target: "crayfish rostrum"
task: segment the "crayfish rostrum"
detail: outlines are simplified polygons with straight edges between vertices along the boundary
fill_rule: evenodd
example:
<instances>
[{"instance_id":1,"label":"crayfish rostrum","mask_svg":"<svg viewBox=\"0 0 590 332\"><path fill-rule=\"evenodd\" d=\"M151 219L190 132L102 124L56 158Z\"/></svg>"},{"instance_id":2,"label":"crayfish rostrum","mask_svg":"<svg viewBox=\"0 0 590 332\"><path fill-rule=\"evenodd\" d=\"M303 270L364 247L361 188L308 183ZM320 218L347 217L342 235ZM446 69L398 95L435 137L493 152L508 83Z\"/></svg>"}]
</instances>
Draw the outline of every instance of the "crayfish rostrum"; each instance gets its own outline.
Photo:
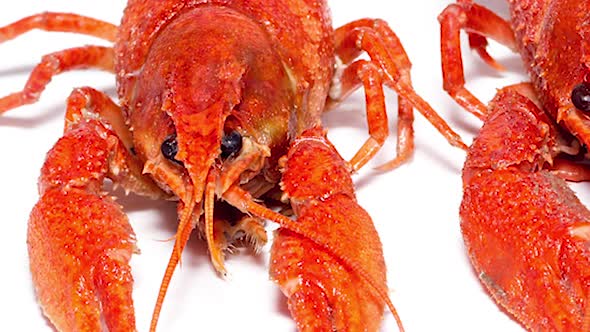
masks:
<instances>
[{"instance_id":1,"label":"crayfish rostrum","mask_svg":"<svg viewBox=\"0 0 590 332\"><path fill-rule=\"evenodd\" d=\"M67 100L64 134L48 153L39 178L40 199L30 215L27 241L33 281L43 312L58 330L99 330L103 324L111 331L136 330L135 311L131 295L133 280L128 262L137 249L135 235L121 207L104 191L103 183L108 177L114 185L143 196L177 201L178 223L173 249L156 303L151 329L155 329L166 292L192 230L205 239L214 269L226 276L225 252L243 244L256 250L267 241L263 220L272 220L281 226L271 250L271 276L289 298L289 308L300 330L377 330L386 304L400 323L388 293L381 244L370 218L357 204L348 173L359 169L377 153L388 133L382 84L399 93L399 155L381 168L392 169L406 160L413 149L412 108L421 112L454 146L466 148L460 139L412 88L409 73L410 63L396 35L383 20L360 19L333 30L326 1L285 0L281 1L131 1L127 4L120 26L73 14L50 12L30 16L0 28L0 40L5 42L33 29L86 34L115 43L71 48L46 55L34 69L24 89L0 99L0 113L37 101L54 75L77 69L95 68L116 74L118 101L93 87L76 87ZM365 88L370 137L350 162L344 162L325 137L320 120L321 114L361 86ZM265 207L272 203L295 218L291 219ZM365 51L370 59L357 59Z\"/></svg>"}]
</instances>

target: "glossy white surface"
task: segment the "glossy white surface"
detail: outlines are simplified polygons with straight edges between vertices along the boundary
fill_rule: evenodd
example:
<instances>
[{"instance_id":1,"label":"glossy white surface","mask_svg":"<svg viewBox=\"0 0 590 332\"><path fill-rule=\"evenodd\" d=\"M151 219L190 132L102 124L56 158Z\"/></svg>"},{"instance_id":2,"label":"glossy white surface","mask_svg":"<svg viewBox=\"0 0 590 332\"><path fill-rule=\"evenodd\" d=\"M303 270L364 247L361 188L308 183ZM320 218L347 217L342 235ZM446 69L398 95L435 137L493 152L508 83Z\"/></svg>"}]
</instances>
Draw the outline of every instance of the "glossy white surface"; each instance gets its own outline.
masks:
<instances>
[{"instance_id":1,"label":"glossy white surface","mask_svg":"<svg viewBox=\"0 0 590 332\"><path fill-rule=\"evenodd\" d=\"M354 178L360 203L372 216L383 241L391 297L408 331L522 331L521 327L500 310L482 289L467 260L460 233L458 211L461 198L461 169L465 154L447 143L420 114L415 114L416 151L411 161L395 171L382 174L370 170L393 157L396 140L392 137L374 160ZM114 93L114 76L98 72L73 72L56 77L43 94L39 103L10 112L0 118L0 204L2 216L2 276L0 286L0 323L3 327L23 331L52 331L36 304L28 269L26 234L28 214L37 200L36 180L45 155L62 131L65 100L73 87L86 85ZM185 252L182 267L176 271L163 310L159 326L159 331L294 331L295 327L289 316L284 297L268 279L268 246L258 258L246 253L229 257L227 265L232 277L224 281L215 274L209 262L205 245L194 237ZM439 25L436 17L451 0L393 1L364 0L360 1L330 1L335 27L364 16L386 19L402 41L413 63L412 78L416 89L469 144L480 126L479 121L459 108L442 90L439 49ZM147 330L158 288L171 250L172 242L164 242L174 234L176 224L175 209L172 203L150 201L133 196L120 199L131 219L142 253L132 258L135 280L134 296L139 331ZM17 39L0 45L0 96L21 89L30 71L43 54L70 47L103 42L89 37L36 31ZM83 14L117 23L124 7L124 1L117 0L106 2L84 0L73 1L59 0L45 1L22 0L3 5L0 11L0 26L27 15L44 11L65 11ZM506 74L493 71L464 47L464 56L469 86L484 102L490 100L498 86L525 80L519 57L494 44L492 51L509 70ZM350 158L367 136L364 109L364 97L361 91L325 117L332 139L345 158ZM396 115L396 94L387 91L390 126L395 131ZM382 331L396 331L395 324L390 313L386 313ZM499 11L506 8L493 4Z\"/></svg>"}]
</instances>

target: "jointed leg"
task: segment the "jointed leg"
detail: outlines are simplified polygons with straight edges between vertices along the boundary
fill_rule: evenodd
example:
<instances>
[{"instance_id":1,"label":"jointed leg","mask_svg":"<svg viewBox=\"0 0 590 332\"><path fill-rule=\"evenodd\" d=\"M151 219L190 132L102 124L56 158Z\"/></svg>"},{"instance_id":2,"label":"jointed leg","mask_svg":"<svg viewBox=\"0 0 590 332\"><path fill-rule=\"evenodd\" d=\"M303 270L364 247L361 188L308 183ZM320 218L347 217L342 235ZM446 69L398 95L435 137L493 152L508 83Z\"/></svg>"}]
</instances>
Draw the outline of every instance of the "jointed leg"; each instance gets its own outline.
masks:
<instances>
[{"instance_id":1,"label":"jointed leg","mask_svg":"<svg viewBox=\"0 0 590 332\"><path fill-rule=\"evenodd\" d=\"M551 168L551 172L556 175L563 179L568 181L579 182L590 181L590 168L589 166L564 159L556 159L553 164Z\"/></svg>"},{"instance_id":2,"label":"jointed leg","mask_svg":"<svg viewBox=\"0 0 590 332\"><path fill-rule=\"evenodd\" d=\"M157 198L167 197L152 180L143 173L143 168L141 164L132 153L132 138L120 108L106 94L89 87L76 88L68 98L67 103L65 132L78 125L81 120L90 119L97 120L106 127L110 129L109 143L112 151L110 160L111 170L106 174L116 185L120 185L125 189L146 197Z\"/></svg>"},{"instance_id":3,"label":"jointed leg","mask_svg":"<svg viewBox=\"0 0 590 332\"><path fill-rule=\"evenodd\" d=\"M27 240L33 281L39 301L45 313L58 330L95 331L101 330L104 322L110 331L135 331L135 322L132 297L132 279L129 263L132 253L136 252L134 233L119 205L103 192L103 182L106 177L137 193L153 197L165 196L152 181L142 175L140 165L119 137L129 135L117 125L122 119L117 107L106 95L90 88L75 89L68 100L67 123L64 135L54 146L48 154L41 173L39 189L41 196L30 217Z\"/></svg>"},{"instance_id":4,"label":"jointed leg","mask_svg":"<svg viewBox=\"0 0 590 332\"><path fill-rule=\"evenodd\" d=\"M387 171L398 167L411 157L414 147L414 135L413 122L414 120L413 107L410 101L398 95L398 110L397 133L396 158L376 168L382 171Z\"/></svg>"},{"instance_id":5,"label":"jointed leg","mask_svg":"<svg viewBox=\"0 0 590 332\"><path fill-rule=\"evenodd\" d=\"M399 166L409 159L414 149L414 131L413 126L414 116L412 103L398 94L398 111L397 134L396 157L392 160L379 167L380 170L391 170ZM378 33L388 49L390 54L396 63L398 63L400 72L400 80L410 86L412 85L410 72L411 68L411 63L403 47L402 43L386 22L376 19L373 23L373 27Z\"/></svg>"},{"instance_id":6,"label":"jointed leg","mask_svg":"<svg viewBox=\"0 0 590 332\"><path fill-rule=\"evenodd\" d=\"M460 46L460 30L466 30L470 33L469 38L470 44L488 64L498 68L499 66L489 55L486 50L487 42L486 37L491 38L508 47L515 50L516 46L514 35L509 23L485 8L469 2L463 2L450 5L438 16L441 26L441 57L443 73L443 87L455 101L468 111L483 120L487 112L487 107L466 89Z\"/></svg>"},{"instance_id":7,"label":"jointed leg","mask_svg":"<svg viewBox=\"0 0 590 332\"><path fill-rule=\"evenodd\" d=\"M362 19L347 24L336 30L335 34L336 46L336 53L341 61L348 66L342 71L342 75L337 77L330 94L331 103L340 102L363 84L366 93L367 117L370 137L355 155L350 162L354 170L358 170L376 154L383 144L388 134L388 122L382 88L383 79L380 68L373 63L362 60L354 60L364 51L358 48L354 40L347 37L353 29L369 29L377 34L388 50L391 57L398 63L402 79L411 85L410 72L411 64L400 41L386 23L380 20ZM398 96L398 111L397 154L395 159L380 167L381 170L390 170L399 166L409 158L413 150L413 114L412 105L401 96ZM367 69L372 66L371 70Z\"/></svg>"},{"instance_id":8,"label":"jointed leg","mask_svg":"<svg viewBox=\"0 0 590 332\"><path fill-rule=\"evenodd\" d=\"M57 32L69 32L94 36L103 39L114 42L117 34L117 26L109 23L91 18L69 13L56 13L46 12L24 18L6 26L0 28L0 43L13 39L29 31L36 29Z\"/></svg>"},{"instance_id":9,"label":"jointed leg","mask_svg":"<svg viewBox=\"0 0 590 332\"><path fill-rule=\"evenodd\" d=\"M357 171L363 166L376 154L383 144L388 134L388 124L380 71L373 63L363 60L358 60L347 67L343 71L338 85L339 91L335 92L334 86L330 95L338 98L337 100L343 99L360 86L364 86L366 101L366 111L370 137L366 141L364 144L350 161L353 170Z\"/></svg>"},{"instance_id":10,"label":"jointed leg","mask_svg":"<svg viewBox=\"0 0 590 332\"><path fill-rule=\"evenodd\" d=\"M350 23L337 30L335 34L336 44L336 55L346 63L352 61L363 52L367 52L371 59L372 63L380 69L378 73L381 81L398 93L399 106L398 141L398 155L395 159L381 167L381 169L391 169L397 167L409 157L413 149L413 131L412 124L413 120L412 107L418 109L442 134L454 146L466 149L466 145L461 140L427 103L416 94L411 84L410 73L411 64L398 38L384 21L364 19ZM359 153L367 160L371 158L375 151L363 148ZM368 122L386 121L386 118L380 119L369 117ZM339 97L340 98L355 89L351 87L348 91L344 89ZM379 143L379 138L372 135L372 139ZM375 73L370 84L375 84ZM373 144L374 149L378 149L380 144ZM349 82L348 86L352 87L355 85Z\"/></svg>"},{"instance_id":11,"label":"jointed leg","mask_svg":"<svg viewBox=\"0 0 590 332\"><path fill-rule=\"evenodd\" d=\"M131 134L126 124L120 107L112 101L110 97L104 93L90 87L81 87L73 90L67 100L64 130L67 130L72 125L91 114L95 115L112 128L127 149L130 151L133 145Z\"/></svg>"},{"instance_id":12,"label":"jointed leg","mask_svg":"<svg viewBox=\"0 0 590 332\"><path fill-rule=\"evenodd\" d=\"M36 66L32 72L23 90L4 97L0 99L0 114L7 111L20 106L36 102L39 98L41 93L54 76L64 72L76 69L94 68L112 72L114 71L114 52L112 48L99 46L87 46L83 47L69 49L46 55L42 59L41 63Z\"/></svg>"},{"instance_id":13,"label":"jointed leg","mask_svg":"<svg viewBox=\"0 0 590 332\"><path fill-rule=\"evenodd\" d=\"M590 166L567 158L567 155L572 156L577 156L580 152L580 147L575 139L573 145L569 139L561 139L560 130L553 120L549 118L546 114L541 112L538 116L546 123L551 124L552 136L557 138L556 145L554 149L561 153L553 159L552 164L548 167L552 173L567 181L580 182L590 180ZM527 98L537 105L538 109L542 109L540 102L537 97L531 83L524 82L504 87L501 91L513 91Z\"/></svg>"}]
</instances>

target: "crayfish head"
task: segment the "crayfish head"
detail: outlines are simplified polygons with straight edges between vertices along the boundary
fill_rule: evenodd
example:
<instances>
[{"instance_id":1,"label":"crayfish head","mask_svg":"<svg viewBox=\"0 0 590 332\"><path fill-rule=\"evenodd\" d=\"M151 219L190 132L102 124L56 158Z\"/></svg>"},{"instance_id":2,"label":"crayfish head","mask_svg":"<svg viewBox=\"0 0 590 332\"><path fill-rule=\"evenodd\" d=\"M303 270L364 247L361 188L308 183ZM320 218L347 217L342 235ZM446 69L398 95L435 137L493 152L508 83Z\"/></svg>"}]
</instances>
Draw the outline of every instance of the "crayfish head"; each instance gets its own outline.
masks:
<instances>
[{"instance_id":1,"label":"crayfish head","mask_svg":"<svg viewBox=\"0 0 590 332\"><path fill-rule=\"evenodd\" d=\"M200 202L206 197L208 188L214 192L216 196L220 196L233 184L241 185L249 182L258 176L267 166L267 159L270 155L270 147L264 142L259 142L259 138L252 135L232 115L234 105L225 101L219 101L198 112L190 111L183 113L182 108L177 107L173 110L169 110L173 124L170 132L162 136L157 159L160 163L159 172L152 173L159 182L163 182L178 196L180 200L186 203L191 199ZM270 177L262 179L270 182L274 181Z\"/></svg>"},{"instance_id":2,"label":"crayfish head","mask_svg":"<svg viewBox=\"0 0 590 332\"><path fill-rule=\"evenodd\" d=\"M276 186L279 176L275 161L287 147L288 119L292 118L294 86L284 66L261 26L243 14L228 7L203 5L189 8L161 29L151 45L144 64L137 72L135 90L129 94L130 116L138 153L145 162L145 171L151 174L155 181L179 198L179 224L176 236L176 245L165 275L171 275L191 230L197 226L206 239L214 266L221 274L225 274L222 252L226 234L240 234L233 231L234 225L242 225L266 241L264 229L255 225L244 213L230 213L229 217L214 212L226 212L231 208L216 200L230 187L238 185L256 197ZM164 287L170 280L163 280Z\"/></svg>"},{"instance_id":3,"label":"crayfish head","mask_svg":"<svg viewBox=\"0 0 590 332\"><path fill-rule=\"evenodd\" d=\"M221 207L222 202L216 202L231 185L244 185L256 196L269 190L278 182L265 174L268 167L268 158L271 154L269 145L258 136L251 133L247 125L241 122L235 114L239 110L238 97L227 91L222 98L201 108L180 98L166 99L161 106L167 116L166 121L152 128L155 138L147 137L151 144L141 144L139 151L147 155L144 171L150 173L158 184L174 194L179 200L179 224L176 237L177 242L196 227L207 241L214 267L224 275L223 251L231 247L233 240L232 234L243 234L235 227L242 227L241 220L246 218L243 214L231 214L228 220L225 211L214 214L214 207ZM252 233L259 234L260 241L253 241L255 250L266 241L266 235L255 226ZM178 247L179 253L184 245L185 241ZM231 208L223 205L223 211Z\"/></svg>"},{"instance_id":4,"label":"crayfish head","mask_svg":"<svg viewBox=\"0 0 590 332\"><path fill-rule=\"evenodd\" d=\"M191 100L186 100L186 93L178 97L171 93L162 103L161 112L136 126L134 133L143 144L136 144L139 154L146 159L144 171L150 174L158 184L176 195L179 201L178 206L179 223L175 239L175 245L162 284L153 318L152 325L155 325L170 279L193 229L198 226L201 235L207 240L213 266L220 274L227 275L223 263L223 250L227 248L224 233L226 225L231 234L239 234L239 227L251 229L265 242L266 234L263 227L240 213L227 213L230 207L216 201L230 185L246 183L258 176L266 165L266 160L270 155L270 149L264 142L260 143L235 118L233 114L238 108L239 94L230 90L220 94L216 101L209 103L195 103ZM214 207L222 207L219 212L226 212L214 215ZM146 135L140 135L145 131Z\"/></svg>"},{"instance_id":5,"label":"crayfish head","mask_svg":"<svg viewBox=\"0 0 590 332\"><path fill-rule=\"evenodd\" d=\"M536 48L535 54L529 59L532 63L530 72L544 110L579 141L586 147L590 146L590 26L590 3L586 1L580 2L569 0L552 2L548 10L551 14L544 21L538 32L541 40ZM577 143L565 145L564 152L568 154L577 154Z\"/></svg>"}]
</instances>

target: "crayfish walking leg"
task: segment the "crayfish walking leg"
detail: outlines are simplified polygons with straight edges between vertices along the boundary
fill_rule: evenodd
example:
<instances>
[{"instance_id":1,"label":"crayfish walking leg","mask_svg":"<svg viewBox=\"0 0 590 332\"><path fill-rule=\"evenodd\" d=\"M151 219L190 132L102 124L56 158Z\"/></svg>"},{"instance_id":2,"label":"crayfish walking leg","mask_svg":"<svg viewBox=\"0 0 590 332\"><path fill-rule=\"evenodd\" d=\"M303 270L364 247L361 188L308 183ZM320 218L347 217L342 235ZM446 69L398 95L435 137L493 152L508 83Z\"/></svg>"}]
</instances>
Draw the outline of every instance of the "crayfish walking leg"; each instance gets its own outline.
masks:
<instances>
[{"instance_id":1,"label":"crayfish walking leg","mask_svg":"<svg viewBox=\"0 0 590 332\"><path fill-rule=\"evenodd\" d=\"M86 68L94 68L114 72L114 53L112 48L92 45L68 49L43 56L42 62L36 66L22 91L16 92L4 97L0 98L0 113L13 109L20 106L36 102L42 92L53 76L65 71ZM62 32L72 32L91 35L111 41L115 39L117 27L111 24L90 18L73 14L61 13L43 13L24 18L12 24L0 28L0 43L14 38L33 29Z\"/></svg>"},{"instance_id":2,"label":"crayfish walking leg","mask_svg":"<svg viewBox=\"0 0 590 332\"><path fill-rule=\"evenodd\" d=\"M449 5L439 16L441 28L441 55L443 78L443 87L456 102L471 113L484 120L487 113L487 107L464 87L465 83L460 44L460 30L470 31L469 36L470 47L477 51L484 61L496 69L503 69L486 51L487 42L486 38L491 38L516 51L516 42L510 24L486 8L468 1L461 1L458 3Z\"/></svg>"},{"instance_id":3,"label":"crayfish walking leg","mask_svg":"<svg viewBox=\"0 0 590 332\"><path fill-rule=\"evenodd\" d=\"M114 42L117 34L117 26L113 25L109 23L92 18L69 13L44 12L42 13L23 18L9 25L0 28L0 42L4 42L8 40L13 39L29 31L36 29L55 32L69 32L88 35Z\"/></svg>"},{"instance_id":4,"label":"crayfish walking leg","mask_svg":"<svg viewBox=\"0 0 590 332\"><path fill-rule=\"evenodd\" d=\"M330 93L329 104L337 103L345 98L362 84L366 92L367 118L370 137L350 161L354 170L360 169L374 156L381 147L388 134L388 126L382 86L384 84L398 93L398 132L397 157L381 166L380 170L390 170L399 166L409 158L413 150L413 118L412 107L416 108L446 139L451 145L464 149L468 148L460 138L434 110L413 89L410 77L411 63L399 39L386 22L378 19L362 19L347 24L335 30L335 54L345 67L337 71ZM357 59L362 52L366 52L372 60Z\"/></svg>"}]
</instances>

